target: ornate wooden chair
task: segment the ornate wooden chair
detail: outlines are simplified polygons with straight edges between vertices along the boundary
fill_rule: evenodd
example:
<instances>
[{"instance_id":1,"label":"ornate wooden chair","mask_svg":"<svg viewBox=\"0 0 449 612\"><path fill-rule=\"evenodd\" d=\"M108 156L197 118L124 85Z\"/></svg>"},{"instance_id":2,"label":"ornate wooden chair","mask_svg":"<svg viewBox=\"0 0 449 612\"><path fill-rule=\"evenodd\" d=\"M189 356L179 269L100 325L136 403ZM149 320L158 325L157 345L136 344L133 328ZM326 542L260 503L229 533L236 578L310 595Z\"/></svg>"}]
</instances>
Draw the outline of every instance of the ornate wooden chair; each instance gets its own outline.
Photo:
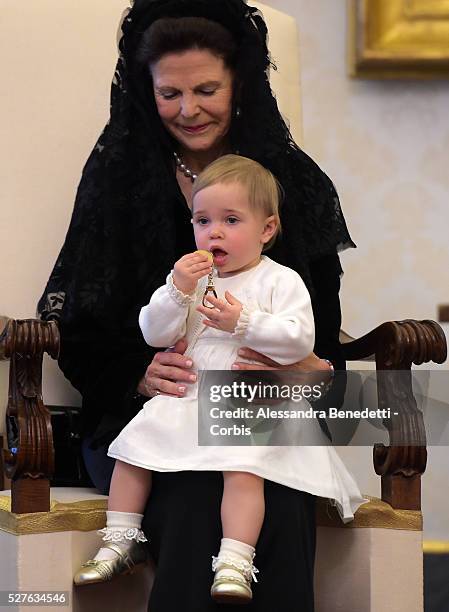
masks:
<instances>
[{"instance_id":1,"label":"ornate wooden chair","mask_svg":"<svg viewBox=\"0 0 449 612\"><path fill-rule=\"evenodd\" d=\"M8 448L4 452L5 473L11 479L12 509L13 513L44 512L50 510L50 482L54 469L54 454L50 414L43 401L42 392L42 361L44 352L57 359L59 347L59 335L57 324L33 319L15 320L3 317L0 338L0 359L10 359L9 393L6 419ZM406 406L407 409L399 412L400 425L387 424L392 436L400 436L402 431L414 432L414 439L422 439L422 446L409 447L395 444L395 438L390 439L390 446L376 445L373 450L374 469L381 477L383 501L398 509L420 510L420 479L426 468L426 441L422 416L416 407L410 380L408 388L399 390L394 386L383 385L378 388L379 406ZM351 339L343 332L345 358L353 362L374 357L377 370L395 370L410 371L412 364L417 365L431 361L441 363L445 361L447 352L445 336L440 326L434 321L408 320L384 323L360 339Z\"/></svg>"}]
</instances>

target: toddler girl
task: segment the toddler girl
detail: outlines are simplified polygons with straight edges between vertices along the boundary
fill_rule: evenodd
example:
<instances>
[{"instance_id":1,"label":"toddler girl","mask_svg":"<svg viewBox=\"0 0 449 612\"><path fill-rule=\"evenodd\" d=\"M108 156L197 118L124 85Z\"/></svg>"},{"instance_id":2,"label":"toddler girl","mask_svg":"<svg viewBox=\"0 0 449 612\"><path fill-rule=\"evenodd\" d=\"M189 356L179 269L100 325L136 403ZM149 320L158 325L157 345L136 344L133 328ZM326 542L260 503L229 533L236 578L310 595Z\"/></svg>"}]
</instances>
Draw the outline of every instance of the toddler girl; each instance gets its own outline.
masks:
<instances>
[{"instance_id":1,"label":"toddler girl","mask_svg":"<svg viewBox=\"0 0 449 612\"><path fill-rule=\"evenodd\" d=\"M300 276L294 271L273 261L261 253L273 243L279 230L279 185L272 174L255 161L237 155L227 155L212 163L199 175L193 186L192 222L198 251L184 255L176 263L165 284L154 293L149 304L141 310L139 321L145 340L153 347L168 347L186 335L189 353L197 370L230 370L241 346L247 346L283 365L296 363L311 354L314 344L314 324L309 294ZM215 576L210 595L219 603L247 603L252 599L251 581L257 571L253 564L255 549L264 518L264 478L335 501L343 520L350 520L356 508L364 501L356 485L333 448L325 446L198 446L198 386L191 385L183 399L158 394L149 401L109 447L109 455L117 459L110 489L106 528L103 532L106 543L93 560L84 565L74 578L77 584L99 582L130 570L133 565L145 559L145 537L141 529L142 513L151 490L151 471L217 470L223 472L224 486L221 510L223 537L219 551L212 564ZM207 280L215 268L215 297Z\"/></svg>"}]
</instances>

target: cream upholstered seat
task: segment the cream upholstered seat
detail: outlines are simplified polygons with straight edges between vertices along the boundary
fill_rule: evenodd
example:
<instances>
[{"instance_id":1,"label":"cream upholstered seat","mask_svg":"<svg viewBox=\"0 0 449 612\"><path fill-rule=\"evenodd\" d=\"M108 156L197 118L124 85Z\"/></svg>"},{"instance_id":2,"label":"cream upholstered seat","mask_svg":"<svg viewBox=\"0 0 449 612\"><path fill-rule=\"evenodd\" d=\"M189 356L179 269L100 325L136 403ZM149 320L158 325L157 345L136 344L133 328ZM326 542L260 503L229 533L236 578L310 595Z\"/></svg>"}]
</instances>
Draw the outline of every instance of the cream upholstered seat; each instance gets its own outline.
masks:
<instances>
[{"instance_id":1,"label":"cream upholstered seat","mask_svg":"<svg viewBox=\"0 0 449 612\"><path fill-rule=\"evenodd\" d=\"M3 0L3 14L7 15L8 25L0 38L2 57L13 55L2 74L3 85L10 95L11 119L5 131L3 144L11 171L3 186L6 201L11 204L10 231L3 248L15 261L14 269L7 270L5 312L18 318L33 316L36 302L62 243L71 213L76 185L86 156L107 119L109 85L115 62L115 42L113 34L123 8L123 0L65 0L30 0L26 3ZM386 503L374 502L358 511L355 522L344 527L325 512L318 512L318 525L316 586L317 612L401 610L420 612L422 607L421 515L416 511L394 511ZM64 492L72 500L53 505L50 512L37 515L11 515L6 497L0 500L0 548L5 551L0 560L0 589L71 590L71 576L80 561L95 552L97 541L94 530L103 523L106 499L84 490ZM279 69L271 75L282 114L289 119L291 130L298 143L301 139L298 33L293 18L260 3L253 3L261 8L269 27L271 53ZM146 610L149 575L136 575L133 584L122 581L81 592L71 592L70 609L86 612L98 609L100 600L110 610ZM44 395L48 404L72 404L79 399L52 362L47 362ZM2 362L0 377L1 390L6 397L6 362ZM395 590L385 587L394 573ZM131 590L139 596L132 602L128 599ZM57 499L63 492L55 489L52 494ZM16 244L28 244L28 249L18 249ZM42 58L38 67L30 58Z\"/></svg>"},{"instance_id":2,"label":"cream upholstered seat","mask_svg":"<svg viewBox=\"0 0 449 612\"><path fill-rule=\"evenodd\" d=\"M259 2L248 3L258 8L262 13L267 24L269 33L269 49L277 70L270 70L270 81L272 88L275 93L279 108L290 129L295 142L301 145L303 137L302 128L299 45L297 24L294 18L272 7Z\"/></svg>"}]
</instances>

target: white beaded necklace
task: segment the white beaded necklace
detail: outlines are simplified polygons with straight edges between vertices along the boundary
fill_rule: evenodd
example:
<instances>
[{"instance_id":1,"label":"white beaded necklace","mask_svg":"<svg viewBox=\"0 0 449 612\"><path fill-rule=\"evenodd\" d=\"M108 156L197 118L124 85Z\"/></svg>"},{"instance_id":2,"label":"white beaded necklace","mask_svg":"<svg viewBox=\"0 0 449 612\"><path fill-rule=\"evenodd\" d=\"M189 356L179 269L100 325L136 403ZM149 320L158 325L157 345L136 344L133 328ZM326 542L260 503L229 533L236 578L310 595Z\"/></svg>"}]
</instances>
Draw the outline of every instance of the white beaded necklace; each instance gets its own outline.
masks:
<instances>
[{"instance_id":1,"label":"white beaded necklace","mask_svg":"<svg viewBox=\"0 0 449 612\"><path fill-rule=\"evenodd\" d=\"M186 177L191 179L192 183L195 181L198 175L189 169L183 162L179 155L175 152L174 151L174 156L176 164L179 169Z\"/></svg>"}]
</instances>

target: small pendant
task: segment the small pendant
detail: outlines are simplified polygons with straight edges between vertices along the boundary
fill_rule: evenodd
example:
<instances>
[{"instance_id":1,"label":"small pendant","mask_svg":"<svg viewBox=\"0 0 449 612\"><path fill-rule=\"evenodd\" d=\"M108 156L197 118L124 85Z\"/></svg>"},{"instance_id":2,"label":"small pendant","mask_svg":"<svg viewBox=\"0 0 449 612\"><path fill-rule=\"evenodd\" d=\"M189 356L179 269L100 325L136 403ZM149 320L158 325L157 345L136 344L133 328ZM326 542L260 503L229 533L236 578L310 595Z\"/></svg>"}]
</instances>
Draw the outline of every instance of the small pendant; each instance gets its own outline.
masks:
<instances>
[{"instance_id":1,"label":"small pendant","mask_svg":"<svg viewBox=\"0 0 449 612\"><path fill-rule=\"evenodd\" d=\"M207 303L206 299L208 294L212 293L216 299L218 299L216 291L214 286L213 279L213 270L208 276L207 286L206 287L202 300L202 304L205 308L209 308L211 309L215 308L214 306Z\"/></svg>"}]
</instances>

